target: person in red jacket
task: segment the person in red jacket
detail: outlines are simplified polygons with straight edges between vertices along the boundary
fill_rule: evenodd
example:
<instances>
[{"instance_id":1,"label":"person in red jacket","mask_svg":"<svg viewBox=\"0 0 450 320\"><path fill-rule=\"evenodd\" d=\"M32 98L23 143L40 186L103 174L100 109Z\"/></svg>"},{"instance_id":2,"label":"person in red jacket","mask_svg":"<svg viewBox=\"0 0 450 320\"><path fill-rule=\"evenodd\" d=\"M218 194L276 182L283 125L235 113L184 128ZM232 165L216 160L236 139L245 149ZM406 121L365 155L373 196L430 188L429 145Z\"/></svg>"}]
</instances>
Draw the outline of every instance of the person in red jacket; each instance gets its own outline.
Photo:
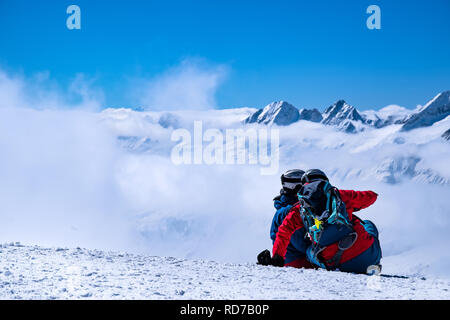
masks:
<instances>
[{"instance_id":1,"label":"person in red jacket","mask_svg":"<svg viewBox=\"0 0 450 320\"><path fill-rule=\"evenodd\" d=\"M376 266L380 269L381 251L377 228L371 221L358 219L353 213L370 206L376 201L378 195L372 191L338 190L334 188L338 198L345 206L343 211L347 215L341 219L345 222L340 226L324 224L328 226L320 235L320 239L314 239L313 232L309 233L313 244L307 251L308 260L318 267L330 270L338 269L342 271L360 273L366 273L369 266ZM306 223L302 214L302 206L308 206L307 202L302 201L294 205L278 229L272 252L272 265L279 266L284 266L284 259L289 241L293 233L297 230L304 227L315 229L321 225L322 221L315 219L313 223ZM323 205L317 212L319 214L328 212L325 207L327 202L322 193L316 191L327 187L328 179L320 170L314 169L305 173L304 180L305 187L299 192L300 198L304 197L309 199L308 202L315 202L311 208L316 209Z\"/></svg>"}]
</instances>

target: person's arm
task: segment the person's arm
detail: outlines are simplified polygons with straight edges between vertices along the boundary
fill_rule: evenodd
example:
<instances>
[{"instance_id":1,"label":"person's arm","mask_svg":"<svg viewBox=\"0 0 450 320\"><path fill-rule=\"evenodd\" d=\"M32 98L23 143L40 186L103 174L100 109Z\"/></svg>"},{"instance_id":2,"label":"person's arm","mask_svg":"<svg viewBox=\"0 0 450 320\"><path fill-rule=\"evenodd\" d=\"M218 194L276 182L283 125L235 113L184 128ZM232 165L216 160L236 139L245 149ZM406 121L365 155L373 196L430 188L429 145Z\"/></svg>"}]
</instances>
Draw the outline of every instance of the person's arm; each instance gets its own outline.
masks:
<instances>
[{"instance_id":1,"label":"person's arm","mask_svg":"<svg viewBox=\"0 0 450 320\"><path fill-rule=\"evenodd\" d=\"M298 204L291 208L291 209L287 215L283 222L278 229L272 252L273 256L278 255L284 259L286 254L288 245L289 245L292 234L297 230L303 227L303 223L299 213L299 209L300 205Z\"/></svg>"},{"instance_id":2,"label":"person's arm","mask_svg":"<svg viewBox=\"0 0 450 320\"><path fill-rule=\"evenodd\" d=\"M285 218L291 209L292 207L290 204L289 206L283 207L277 210L273 218L271 226L270 234L270 238L274 241L275 241L277 232L279 227L283 222Z\"/></svg>"},{"instance_id":3,"label":"person's arm","mask_svg":"<svg viewBox=\"0 0 450 320\"><path fill-rule=\"evenodd\" d=\"M365 191L343 190L339 190L339 193L342 200L345 203L346 207L352 211L356 211L367 208L373 204L377 199L378 194L372 191Z\"/></svg>"}]
</instances>

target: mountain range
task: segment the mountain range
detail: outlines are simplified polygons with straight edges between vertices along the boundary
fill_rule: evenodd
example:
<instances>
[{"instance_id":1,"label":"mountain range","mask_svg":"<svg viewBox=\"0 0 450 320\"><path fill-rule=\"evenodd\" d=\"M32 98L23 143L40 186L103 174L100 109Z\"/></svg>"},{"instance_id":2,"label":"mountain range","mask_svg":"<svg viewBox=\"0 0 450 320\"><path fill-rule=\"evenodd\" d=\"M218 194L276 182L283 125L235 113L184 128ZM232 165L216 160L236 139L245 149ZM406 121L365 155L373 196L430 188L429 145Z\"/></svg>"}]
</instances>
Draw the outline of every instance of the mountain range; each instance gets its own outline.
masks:
<instances>
[{"instance_id":1,"label":"mountain range","mask_svg":"<svg viewBox=\"0 0 450 320\"><path fill-rule=\"evenodd\" d=\"M371 181L375 180L394 185L407 181L411 181L450 186L450 172L447 164L449 157L447 144L450 140L450 117L449 104L450 90L439 94L423 106L419 106L414 110L395 105L391 105L378 110L367 110L361 111L343 100L339 100L321 112L316 109L299 109L285 101L274 102L261 109L249 108L239 108L196 111L183 110L175 111L138 111L127 109L107 109L101 112L101 117L116 134L119 145L134 155L145 154L156 154L162 157L169 157L174 143L170 138L174 129L181 128L193 132L193 123L201 119L204 130L211 128L224 132L230 128L240 129L244 126L255 124L259 126L275 126L282 130L280 149L280 157L287 167L301 159L305 167L321 167L343 181L359 179Z\"/></svg>"},{"instance_id":2,"label":"mountain range","mask_svg":"<svg viewBox=\"0 0 450 320\"><path fill-rule=\"evenodd\" d=\"M388 106L378 111L369 110L361 112L344 100L339 100L330 106L322 113L315 109L298 109L291 104L285 101L273 102L252 114L244 120L244 124L258 123L260 124L286 126L301 120L316 122L336 127L340 130L349 133L354 133L364 130L369 127L376 128L382 128L393 124L402 125L401 131L409 131L417 128L430 126L450 115L450 89L449 91L441 92L423 106L421 106L415 110L410 110L394 105ZM448 132L442 136L448 140L449 134Z\"/></svg>"}]
</instances>

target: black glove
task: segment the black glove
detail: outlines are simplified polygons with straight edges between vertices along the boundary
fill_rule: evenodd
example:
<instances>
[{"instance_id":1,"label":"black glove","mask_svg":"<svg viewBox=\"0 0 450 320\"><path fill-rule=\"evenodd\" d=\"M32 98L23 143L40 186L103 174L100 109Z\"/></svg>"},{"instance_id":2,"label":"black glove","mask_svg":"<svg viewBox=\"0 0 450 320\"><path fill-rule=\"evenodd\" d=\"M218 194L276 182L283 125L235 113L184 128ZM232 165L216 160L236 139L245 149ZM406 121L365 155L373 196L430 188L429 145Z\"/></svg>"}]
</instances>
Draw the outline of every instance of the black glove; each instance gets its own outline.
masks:
<instances>
[{"instance_id":1,"label":"black glove","mask_svg":"<svg viewBox=\"0 0 450 320\"><path fill-rule=\"evenodd\" d=\"M275 254L271 260L272 260L271 266L272 265L278 267L283 267L284 265L284 258L280 256L277 254Z\"/></svg>"},{"instance_id":2,"label":"black glove","mask_svg":"<svg viewBox=\"0 0 450 320\"><path fill-rule=\"evenodd\" d=\"M271 256L270 251L266 249L267 250L265 250L258 254L257 258L258 264L266 266L271 264L271 260L272 260Z\"/></svg>"},{"instance_id":3,"label":"black glove","mask_svg":"<svg viewBox=\"0 0 450 320\"><path fill-rule=\"evenodd\" d=\"M269 250L264 250L257 256L258 264L266 266L269 265L280 267L284 267L284 259L280 256L276 254L275 254L273 258L271 257L270 252Z\"/></svg>"}]
</instances>

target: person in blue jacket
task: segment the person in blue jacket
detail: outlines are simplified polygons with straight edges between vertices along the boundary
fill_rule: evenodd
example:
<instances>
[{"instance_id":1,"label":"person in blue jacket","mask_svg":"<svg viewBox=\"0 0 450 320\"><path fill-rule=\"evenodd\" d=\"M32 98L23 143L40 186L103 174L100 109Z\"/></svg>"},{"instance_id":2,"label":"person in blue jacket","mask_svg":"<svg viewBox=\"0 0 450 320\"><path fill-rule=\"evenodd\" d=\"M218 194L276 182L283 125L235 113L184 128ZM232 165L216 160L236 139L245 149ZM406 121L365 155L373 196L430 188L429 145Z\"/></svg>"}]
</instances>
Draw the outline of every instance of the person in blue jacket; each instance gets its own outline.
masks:
<instances>
[{"instance_id":1,"label":"person in blue jacket","mask_svg":"<svg viewBox=\"0 0 450 320\"><path fill-rule=\"evenodd\" d=\"M302 186L301 179L305 171L298 169L293 169L287 171L281 175L281 180L282 188L279 195L274 198L274 205L276 212L273 218L270 232L270 236L273 242L275 241L279 226L280 226L294 204L298 202L297 192L299 191ZM290 240L286 254L285 265L298 268L311 268L313 267L308 261L306 257L306 250L311 245L311 241L305 237L305 228L302 228L295 231Z\"/></svg>"}]
</instances>

